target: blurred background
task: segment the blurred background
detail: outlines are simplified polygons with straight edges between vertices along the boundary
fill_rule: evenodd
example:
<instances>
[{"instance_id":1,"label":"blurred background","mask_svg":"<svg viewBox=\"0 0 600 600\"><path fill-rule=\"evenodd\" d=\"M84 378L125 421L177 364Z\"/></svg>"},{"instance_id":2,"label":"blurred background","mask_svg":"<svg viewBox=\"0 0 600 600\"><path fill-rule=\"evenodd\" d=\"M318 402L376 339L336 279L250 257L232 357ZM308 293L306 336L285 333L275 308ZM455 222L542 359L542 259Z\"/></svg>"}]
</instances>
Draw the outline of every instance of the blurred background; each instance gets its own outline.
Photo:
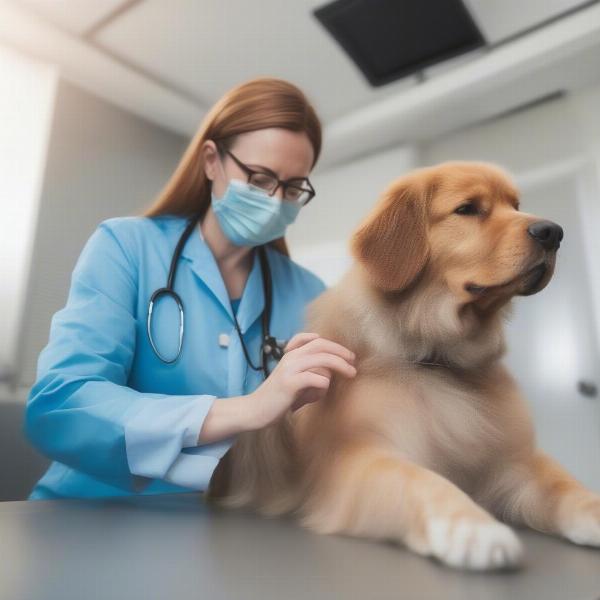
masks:
<instances>
[{"instance_id":1,"label":"blurred background","mask_svg":"<svg viewBox=\"0 0 600 600\"><path fill-rule=\"evenodd\" d=\"M534 414L540 444L589 486L600 492L600 15L600 2L568 0L298 0L10 0L0 4L0 500L24 500L49 463L22 438L21 427L26 398L36 376L37 356L47 342L52 315L66 303L72 269L84 244L100 221L115 216L140 214L165 184L209 107L230 88L254 76L279 76L299 86L314 104L325 130L322 157L310 177L318 194L286 234L293 259L318 273L331 286L348 266L347 239L390 180L414 168L451 159L487 160L508 168L522 191L521 209L557 221L565 231L554 279L539 295L514 299L514 314L507 326L509 349L506 361L521 385Z\"/></svg>"}]
</instances>

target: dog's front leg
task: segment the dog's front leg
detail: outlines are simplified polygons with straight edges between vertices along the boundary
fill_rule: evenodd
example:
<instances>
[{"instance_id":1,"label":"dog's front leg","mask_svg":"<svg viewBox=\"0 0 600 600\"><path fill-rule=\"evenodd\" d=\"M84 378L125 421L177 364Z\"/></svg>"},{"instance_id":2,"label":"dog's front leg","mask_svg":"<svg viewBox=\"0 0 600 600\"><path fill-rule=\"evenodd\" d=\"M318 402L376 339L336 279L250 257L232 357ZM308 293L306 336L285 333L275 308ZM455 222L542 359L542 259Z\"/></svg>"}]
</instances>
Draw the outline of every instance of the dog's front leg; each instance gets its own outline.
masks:
<instances>
[{"instance_id":1,"label":"dog's front leg","mask_svg":"<svg viewBox=\"0 0 600 600\"><path fill-rule=\"evenodd\" d=\"M538 449L529 458L510 463L493 474L482 493L481 503L504 520L516 524L523 524L542 532L560 535L578 544L600 546L600 496L590 491L574 478L553 459Z\"/></svg>"},{"instance_id":2,"label":"dog's front leg","mask_svg":"<svg viewBox=\"0 0 600 600\"><path fill-rule=\"evenodd\" d=\"M431 555L452 566L475 569L499 568L519 564L522 554L522 547L514 532L472 501L463 491L443 477L375 445L361 444L345 448L321 459L327 462L319 466L320 478L300 510L300 523L318 533L338 533L362 537L401 542L421 555Z\"/></svg>"}]
</instances>

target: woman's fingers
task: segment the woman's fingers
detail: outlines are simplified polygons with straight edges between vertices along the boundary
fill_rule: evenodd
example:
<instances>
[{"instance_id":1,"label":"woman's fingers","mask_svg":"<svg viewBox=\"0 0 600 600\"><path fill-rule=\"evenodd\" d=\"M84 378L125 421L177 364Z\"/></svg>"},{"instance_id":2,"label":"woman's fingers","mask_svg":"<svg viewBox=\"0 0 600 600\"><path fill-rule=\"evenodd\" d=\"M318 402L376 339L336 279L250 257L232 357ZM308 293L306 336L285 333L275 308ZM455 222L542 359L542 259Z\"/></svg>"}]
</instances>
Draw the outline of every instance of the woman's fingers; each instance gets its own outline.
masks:
<instances>
[{"instance_id":1,"label":"woman's fingers","mask_svg":"<svg viewBox=\"0 0 600 600\"><path fill-rule=\"evenodd\" d=\"M291 407L293 411L306 403L317 401L324 397L329 387L331 378L334 371L346 377L354 377L358 370L352 365L356 357L354 353L337 342L323 338L319 334L310 332L302 332L291 338L285 348L287 364L293 367L294 376L288 371L294 382L293 386L299 393Z\"/></svg>"},{"instance_id":2,"label":"woman's fingers","mask_svg":"<svg viewBox=\"0 0 600 600\"><path fill-rule=\"evenodd\" d=\"M310 341L319 337L318 333L305 332L301 332L293 336L288 342L284 349L284 352L287 352L303 345Z\"/></svg>"},{"instance_id":3,"label":"woman's fingers","mask_svg":"<svg viewBox=\"0 0 600 600\"><path fill-rule=\"evenodd\" d=\"M315 373L311 371L305 371L297 375L296 380L299 385L300 389L304 388L313 387L323 389L325 389L329 386L330 380L328 377Z\"/></svg>"},{"instance_id":4,"label":"woman's fingers","mask_svg":"<svg viewBox=\"0 0 600 600\"><path fill-rule=\"evenodd\" d=\"M298 371L305 371L321 367L331 369L349 377L353 377L357 371L354 366L341 357L334 354L330 354L325 352L317 352L319 353L308 354L296 359L295 366Z\"/></svg>"},{"instance_id":5,"label":"woman's fingers","mask_svg":"<svg viewBox=\"0 0 600 600\"><path fill-rule=\"evenodd\" d=\"M337 373L347 377L355 377L356 368L351 364L355 359L354 353L338 343L322 338L318 333L302 332L292 337L284 348L284 355L267 379L252 393L257 407L257 421L262 423L261 427L276 421L289 409L297 409L305 403L319 401L326 396L333 374Z\"/></svg>"},{"instance_id":6,"label":"woman's fingers","mask_svg":"<svg viewBox=\"0 0 600 600\"><path fill-rule=\"evenodd\" d=\"M349 362L353 362L356 357L355 353L344 346L338 343L328 339L320 337L309 342L301 349L306 352L324 352L337 355Z\"/></svg>"},{"instance_id":7,"label":"woman's fingers","mask_svg":"<svg viewBox=\"0 0 600 600\"><path fill-rule=\"evenodd\" d=\"M310 369L311 371L321 375L323 375L329 378L331 377L331 370L324 367L315 367Z\"/></svg>"},{"instance_id":8,"label":"woman's fingers","mask_svg":"<svg viewBox=\"0 0 600 600\"><path fill-rule=\"evenodd\" d=\"M340 344L331 340L321 337L317 335L311 339L306 338L294 348L298 353L304 353L325 352L337 355L350 362L354 361L356 357L352 351ZM295 339L293 337L290 343Z\"/></svg>"}]
</instances>

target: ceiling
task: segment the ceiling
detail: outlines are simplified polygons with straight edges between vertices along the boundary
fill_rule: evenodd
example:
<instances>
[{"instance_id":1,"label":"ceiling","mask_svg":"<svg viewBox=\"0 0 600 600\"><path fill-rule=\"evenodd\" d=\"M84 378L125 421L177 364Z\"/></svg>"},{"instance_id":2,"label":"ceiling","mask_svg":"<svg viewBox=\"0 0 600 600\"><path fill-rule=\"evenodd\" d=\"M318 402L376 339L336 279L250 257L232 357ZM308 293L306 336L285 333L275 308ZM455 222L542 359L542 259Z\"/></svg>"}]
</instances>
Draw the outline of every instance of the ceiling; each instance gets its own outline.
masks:
<instances>
[{"instance_id":1,"label":"ceiling","mask_svg":"<svg viewBox=\"0 0 600 600\"><path fill-rule=\"evenodd\" d=\"M326 3L321 0L256 0L169 0L0 0L0 40L40 59L58 63L65 77L123 107L175 131L192 136L207 109L226 91L242 81L261 75L281 77L297 84L315 105L326 129L322 163L334 164L386 146L426 139L505 111L559 89L570 90L600 81L600 2L562 0L464 0L489 45L380 87L371 87L364 76L312 14L312 10Z\"/></svg>"}]
</instances>

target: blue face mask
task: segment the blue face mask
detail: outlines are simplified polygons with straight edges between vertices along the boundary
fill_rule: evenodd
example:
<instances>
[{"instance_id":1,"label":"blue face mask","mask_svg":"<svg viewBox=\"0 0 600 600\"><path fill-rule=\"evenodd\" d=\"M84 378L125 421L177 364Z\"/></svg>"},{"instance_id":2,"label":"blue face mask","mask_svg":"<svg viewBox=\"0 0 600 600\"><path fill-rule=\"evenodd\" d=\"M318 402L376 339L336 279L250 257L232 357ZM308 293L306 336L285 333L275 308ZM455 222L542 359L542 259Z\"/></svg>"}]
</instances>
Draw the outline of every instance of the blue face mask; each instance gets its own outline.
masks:
<instances>
[{"instance_id":1,"label":"blue face mask","mask_svg":"<svg viewBox=\"0 0 600 600\"><path fill-rule=\"evenodd\" d=\"M219 200L211 192L211 205L218 221L226 237L234 244L240 246L254 246L264 244L270 241L283 236L287 226L294 222L302 205L286 201L280 201L276 198L270 196L264 191L238 179L231 179L223 195Z\"/></svg>"}]
</instances>

